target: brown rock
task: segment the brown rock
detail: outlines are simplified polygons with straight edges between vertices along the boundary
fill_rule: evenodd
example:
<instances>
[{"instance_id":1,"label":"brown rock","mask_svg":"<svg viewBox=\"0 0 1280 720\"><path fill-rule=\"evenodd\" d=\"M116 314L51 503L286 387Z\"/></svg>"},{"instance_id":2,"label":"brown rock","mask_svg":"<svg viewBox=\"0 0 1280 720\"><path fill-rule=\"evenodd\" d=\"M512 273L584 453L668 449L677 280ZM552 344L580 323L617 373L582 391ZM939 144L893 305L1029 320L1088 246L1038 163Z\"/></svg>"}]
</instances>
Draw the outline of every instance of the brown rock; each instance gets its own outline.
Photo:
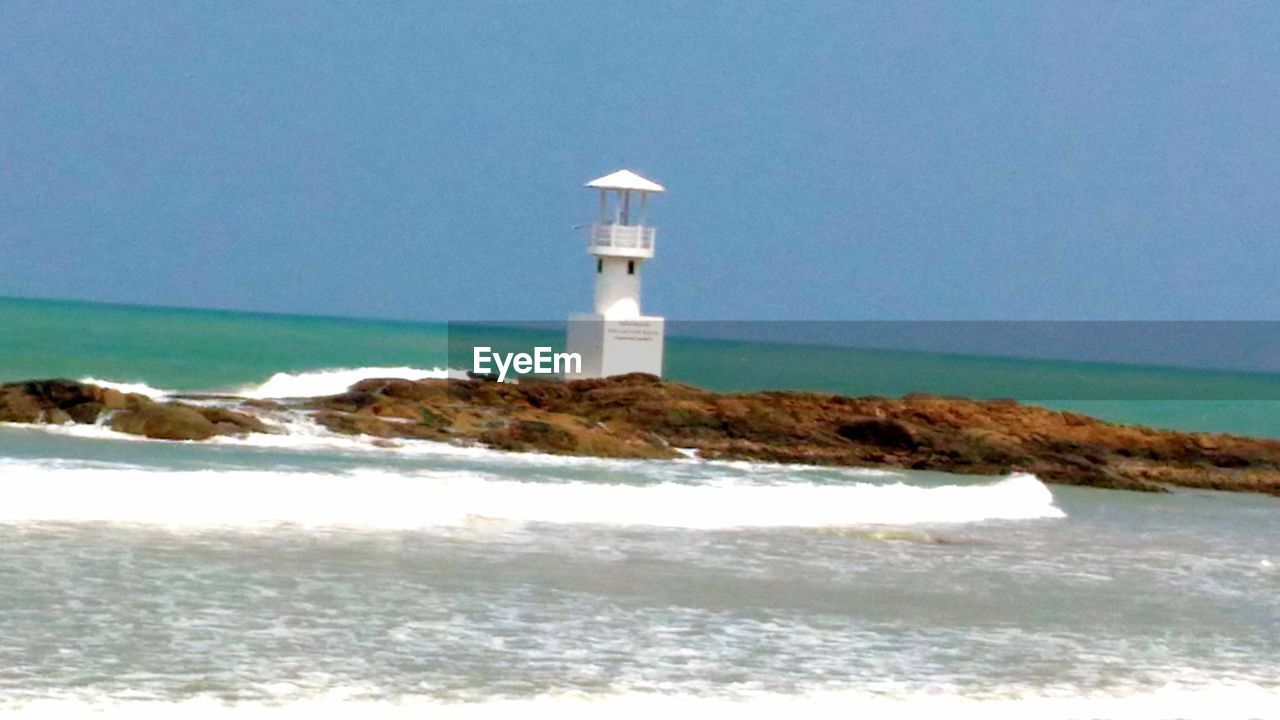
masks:
<instances>
[{"instance_id":1,"label":"brown rock","mask_svg":"<svg viewBox=\"0 0 1280 720\"><path fill-rule=\"evenodd\" d=\"M839 436L854 442L888 448L913 448L919 444L914 435L905 425L897 421L874 418L862 418L840 425L836 431Z\"/></svg>"},{"instance_id":2,"label":"brown rock","mask_svg":"<svg viewBox=\"0 0 1280 720\"><path fill-rule=\"evenodd\" d=\"M197 410L188 406L172 403L166 404L155 404L135 409L128 409L120 411L111 418L110 427L119 432L144 436L155 439L176 440L205 440L220 433L213 423Z\"/></svg>"},{"instance_id":3,"label":"brown rock","mask_svg":"<svg viewBox=\"0 0 1280 720\"><path fill-rule=\"evenodd\" d=\"M128 398L123 392L110 388L102 388L99 401L104 409L109 410L121 409L127 406Z\"/></svg>"},{"instance_id":4,"label":"brown rock","mask_svg":"<svg viewBox=\"0 0 1280 720\"><path fill-rule=\"evenodd\" d=\"M432 438L435 434L429 428L411 423L391 421L368 414L336 411L320 411L313 415L317 423L334 432L353 435L365 435L382 438Z\"/></svg>"},{"instance_id":5,"label":"brown rock","mask_svg":"<svg viewBox=\"0 0 1280 720\"><path fill-rule=\"evenodd\" d=\"M318 423L335 432L389 438L413 438L484 443L504 449L613 457L673 457L676 448L696 448L703 457L852 466L882 465L967 473L1032 472L1049 482L1151 491L1173 486L1280 494L1280 441L1203 433L1183 433L1107 423L1085 416L1002 400L982 402L929 395L854 398L802 392L717 393L644 375L559 383L508 384L472 381L365 380L336 396L268 404L244 401L236 409L195 407L176 402L165 404L63 379L0 385L0 422L92 422L111 410L113 429L164 439L201 439L220 434L268 431L258 418L239 409L253 407L279 413L291 408L310 410Z\"/></svg>"},{"instance_id":6,"label":"brown rock","mask_svg":"<svg viewBox=\"0 0 1280 720\"><path fill-rule=\"evenodd\" d=\"M19 385L0 386L0 422L31 423L43 422L45 408L37 398L30 395Z\"/></svg>"},{"instance_id":7,"label":"brown rock","mask_svg":"<svg viewBox=\"0 0 1280 720\"><path fill-rule=\"evenodd\" d=\"M35 423L52 423L59 424L71 421L73 417L96 417L101 388L69 380L42 380L8 384L0 387L0 421Z\"/></svg>"},{"instance_id":8,"label":"brown rock","mask_svg":"<svg viewBox=\"0 0 1280 720\"><path fill-rule=\"evenodd\" d=\"M100 414L104 409L104 404L100 402L86 402L69 407L65 411L71 420L77 423L86 424L91 424L95 422Z\"/></svg>"},{"instance_id":9,"label":"brown rock","mask_svg":"<svg viewBox=\"0 0 1280 720\"><path fill-rule=\"evenodd\" d=\"M265 433L270 431L266 425L258 418L248 414L218 407L199 407L194 409L218 428L220 434L247 434L253 432Z\"/></svg>"},{"instance_id":10,"label":"brown rock","mask_svg":"<svg viewBox=\"0 0 1280 720\"><path fill-rule=\"evenodd\" d=\"M485 431L480 436L481 441L497 449L516 450L525 450L534 449L562 454L571 452L577 445L577 439L574 433L555 426L548 422L537 420L517 420L509 425Z\"/></svg>"}]
</instances>

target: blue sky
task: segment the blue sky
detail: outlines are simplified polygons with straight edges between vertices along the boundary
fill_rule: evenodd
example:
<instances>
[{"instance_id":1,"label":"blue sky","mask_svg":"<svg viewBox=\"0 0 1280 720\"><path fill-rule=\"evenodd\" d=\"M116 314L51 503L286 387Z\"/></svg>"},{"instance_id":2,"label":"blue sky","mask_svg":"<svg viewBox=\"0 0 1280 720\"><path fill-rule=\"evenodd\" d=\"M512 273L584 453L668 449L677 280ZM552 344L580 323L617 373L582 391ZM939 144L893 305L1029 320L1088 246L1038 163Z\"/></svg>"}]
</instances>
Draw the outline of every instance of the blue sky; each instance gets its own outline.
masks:
<instances>
[{"instance_id":1,"label":"blue sky","mask_svg":"<svg viewBox=\"0 0 1280 720\"><path fill-rule=\"evenodd\" d=\"M3 4L0 8L0 295L418 319L554 319L589 308L593 267L573 226L591 220L594 198L579 184L622 166L668 185L652 214L658 233L657 257L645 269L645 310L687 319L1276 319L1280 313L1280 4L1258 2L851 3L595 2Z\"/></svg>"}]
</instances>

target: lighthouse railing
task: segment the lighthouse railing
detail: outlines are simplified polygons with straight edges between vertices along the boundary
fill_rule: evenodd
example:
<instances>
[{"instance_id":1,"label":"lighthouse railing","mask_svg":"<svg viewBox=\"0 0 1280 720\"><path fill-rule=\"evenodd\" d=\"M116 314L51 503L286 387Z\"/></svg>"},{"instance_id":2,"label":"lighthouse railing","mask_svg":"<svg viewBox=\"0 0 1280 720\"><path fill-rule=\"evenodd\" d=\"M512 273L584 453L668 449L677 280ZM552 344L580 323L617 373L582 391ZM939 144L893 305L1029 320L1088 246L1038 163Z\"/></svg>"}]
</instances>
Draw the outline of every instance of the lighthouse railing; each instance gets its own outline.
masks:
<instances>
[{"instance_id":1,"label":"lighthouse railing","mask_svg":"<svg viewBox=\"0 0 1280 720\"><path fill-rule=\"evenodd\" d=\"M653 250L655 237L655 228L636 225L602 224L593 224L590 229L588 239L588 247L605 247L633 249Z\"/></svg>"}]
</instances>

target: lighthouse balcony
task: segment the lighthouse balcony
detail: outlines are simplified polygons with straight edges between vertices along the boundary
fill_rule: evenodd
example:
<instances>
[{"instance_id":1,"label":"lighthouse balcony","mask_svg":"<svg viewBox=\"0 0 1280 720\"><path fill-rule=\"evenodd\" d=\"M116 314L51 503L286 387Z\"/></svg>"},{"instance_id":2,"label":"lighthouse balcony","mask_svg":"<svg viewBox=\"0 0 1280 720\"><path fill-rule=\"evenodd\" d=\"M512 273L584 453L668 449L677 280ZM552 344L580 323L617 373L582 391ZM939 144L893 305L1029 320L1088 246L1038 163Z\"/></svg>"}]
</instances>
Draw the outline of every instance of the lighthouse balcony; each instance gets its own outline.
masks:
<instances>
[{"instance_id":1,"label":"lighthouse balcony","mask_svg":"<svg viewBox=\"0 0 1280 720\"><path fill-rule=\"evenodd\" d=\"M589 228L588 241L588 251L597 255L650 258L654 255L655 228L638 225L604 224L594 224Z\"/></svg>"}]
</instances>

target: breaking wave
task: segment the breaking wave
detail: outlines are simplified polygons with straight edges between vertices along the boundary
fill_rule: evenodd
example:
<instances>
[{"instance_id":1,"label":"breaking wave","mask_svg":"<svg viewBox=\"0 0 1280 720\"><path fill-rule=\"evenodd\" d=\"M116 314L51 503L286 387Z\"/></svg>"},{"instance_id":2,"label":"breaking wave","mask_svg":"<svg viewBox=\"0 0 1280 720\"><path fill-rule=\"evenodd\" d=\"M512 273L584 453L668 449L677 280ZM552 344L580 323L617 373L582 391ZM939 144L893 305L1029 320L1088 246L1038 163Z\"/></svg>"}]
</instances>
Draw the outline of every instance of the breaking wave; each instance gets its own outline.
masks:
<instances>
[{"instance_id":1,"label":"breaking wave","mask_svg":"<svg viewBox=\"0 0 1280 720\"><path fill-rule=\"evenodd\" d=\"M266 399L316 397L341 393L357 382L371 378L399 378L412 380L431 379L443 379L449 377L449 370L441 368L424 369L403 366L391 367L332 368L294 373L278 372L262 383L245 385L233 390L233 394L255 399Z\"/></svg>"},{"instance_id":2,"label":"breaking wave","mask_svg":"<svg viewBox=\"0 0 1280 720\"><path fill-rule=\"evenodd\" d=\"M364 468L346 472L205 469L172 471L125 465L38 461L0 461L0 483L5 483L6 502L0 505L0 522L124 522L179 527L257 527L283 524L380 529L407 529L468 526L480 521L661 527L707 530L746 528L808 528L877 525L944 524L1065 517L1047 487L1032 475L1019 474L984 484L925 486L860 482L758 484L746 479L721 479L711 483L665 482L644 485L592 482L516 481L499 474L466 470L427 470L399 472Z\"/></svg>"},{"instance_id":3,"label":"breaking wave","mask_svg":"<svg viewBox=\"0 0 1280 720\"><path fill-rule=\"evenodd\" d=\"M243 384L230 388L207 388L196 391L185 391L235 395L252 399L276 399L316 397L341 393L359 381L374 378L398 378L410 380L456 378L466 377L461 371L440 368L388 367L371 366L354 368L329 368L297 372L277 372L264 382ZM176 390L156 388L144 382L124 382L84 376L79 381L125 392L143 394L158 400L182 393Z\"/></svg>"},{"instance_id":4,"label":"breaking wave","mask_svg":"<svg viewBox=\"0 0 1280 720\"><path fill-rule=\"evenodd\" d=\"M145 395L157 399L162 399L172 394L172 391L159 389L142 382L119 382L90 377L79 378L79 382L117 390L124 393L132 393Z\"/></svg>"}]
</instances>

